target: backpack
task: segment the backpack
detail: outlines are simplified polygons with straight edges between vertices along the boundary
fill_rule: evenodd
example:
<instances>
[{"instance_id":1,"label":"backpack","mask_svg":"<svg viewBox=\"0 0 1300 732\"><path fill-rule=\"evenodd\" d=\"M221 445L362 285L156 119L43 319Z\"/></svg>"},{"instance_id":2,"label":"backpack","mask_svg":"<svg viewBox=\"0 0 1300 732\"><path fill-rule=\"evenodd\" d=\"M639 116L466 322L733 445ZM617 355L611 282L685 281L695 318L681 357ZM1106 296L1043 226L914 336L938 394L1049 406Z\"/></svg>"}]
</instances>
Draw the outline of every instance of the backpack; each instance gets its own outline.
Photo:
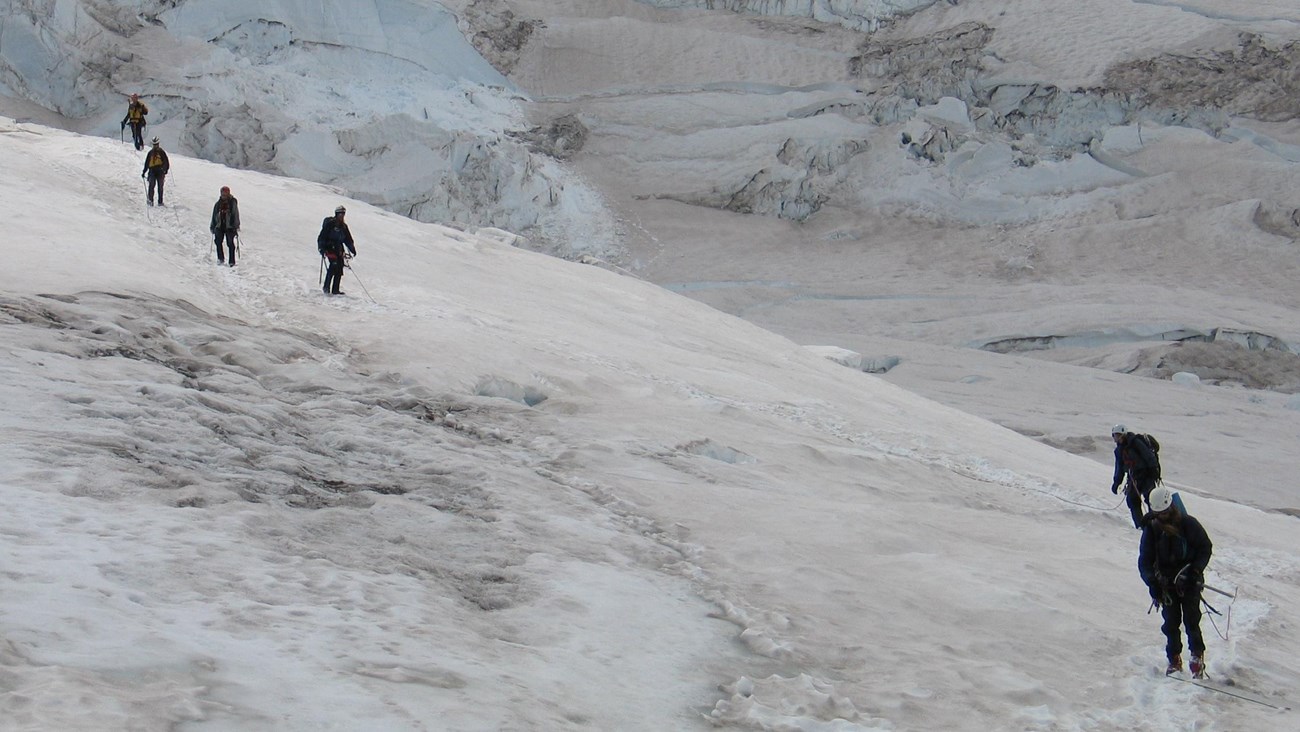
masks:
<instances>
[{"instance_id":1,"label":"backpack","mask_svg":"<svg viewBox=\"0 0 1300 732\"><path fill-rule=\"evenodd\" d=\"M336 243L326 235L331 232L333 227L334 216L328 216L323 219L321 232L318 236L318 252L323 256L333 261L337 256L335 251Z\"/></svg>"},{"instance_id":2,"label":"backpack","mask_svg":"<svg viewBox=\"0 0 1300 732\"><path fill-rule=\"evenodd\" d=\"M1139 433L1135 435L1142 440L1150 449L1155 459L1155 465L1153 471L1156 483L1162 483L1160 460L1159 461L1160 444L1156 438L1151 434Z\"/></svg>"}]
</instances>

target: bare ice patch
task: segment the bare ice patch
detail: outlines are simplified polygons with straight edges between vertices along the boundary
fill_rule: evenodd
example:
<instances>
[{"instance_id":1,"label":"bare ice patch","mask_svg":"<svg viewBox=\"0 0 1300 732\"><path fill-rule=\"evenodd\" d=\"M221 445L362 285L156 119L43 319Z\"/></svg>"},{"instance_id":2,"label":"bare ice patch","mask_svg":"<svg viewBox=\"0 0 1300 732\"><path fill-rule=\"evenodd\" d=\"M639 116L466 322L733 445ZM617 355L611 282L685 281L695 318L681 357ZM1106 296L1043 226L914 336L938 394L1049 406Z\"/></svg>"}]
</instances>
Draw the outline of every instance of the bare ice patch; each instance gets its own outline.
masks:
<instances>
[{"instance_id":1,"label":"bare ice patch","mask_svg":"<svg viewBox=\"0 0 1300 732\"><path fill-rule=\"evenodd\" d=\"M521 385L505 378L494 376L488 376L481 379L475 387L474 394L478 396L506 399L531 407L544 402L548 397L546 393L537 387L528 385Z\"/></svg>"},{"instance_id":2,"label":"bare ice patch","mask_svg":"<svg viewBox=\"0 0 1300 732\"><path fill-rule=\"evenodd\" d=\"M730 464L748 464L756 462L755 458L731 447L725 446L708 439L693 441L679 447L679 449L690 454L697 455Z\"/></svg>"}]
</instances>

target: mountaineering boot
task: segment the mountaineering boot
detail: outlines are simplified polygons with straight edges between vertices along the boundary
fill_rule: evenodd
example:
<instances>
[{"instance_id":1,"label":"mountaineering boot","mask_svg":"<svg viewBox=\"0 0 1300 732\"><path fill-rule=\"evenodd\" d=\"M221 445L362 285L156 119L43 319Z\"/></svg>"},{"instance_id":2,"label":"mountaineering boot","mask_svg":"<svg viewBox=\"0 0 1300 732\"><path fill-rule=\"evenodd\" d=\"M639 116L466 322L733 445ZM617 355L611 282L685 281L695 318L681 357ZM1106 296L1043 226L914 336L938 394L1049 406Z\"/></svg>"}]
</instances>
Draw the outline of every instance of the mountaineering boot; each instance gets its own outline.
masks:
<instances>
[{"instance_id":1,"label":"mountaineering boot","mask_svg":"<svg viewBox=\"0 0 1300 732\"><path fill-rule=\"evenodd\" d=\"M1200 655L1192 655L1189 668L1194 679L1206 679L1205 671L1206 665L1202 654Z\"/></svg>"},{"instance_id":2,"label":"mountaineering boot","mask_svg":"<svg viewBox=\"0 0 1300 732\"><path fill-rule=\"evenodd\" d=\"M1176 654L1169 658L1169 662L1166 671L1166 675L1170 675L1183 671L1183 663L1180 654Z\"/></svg>"}]
</instances>

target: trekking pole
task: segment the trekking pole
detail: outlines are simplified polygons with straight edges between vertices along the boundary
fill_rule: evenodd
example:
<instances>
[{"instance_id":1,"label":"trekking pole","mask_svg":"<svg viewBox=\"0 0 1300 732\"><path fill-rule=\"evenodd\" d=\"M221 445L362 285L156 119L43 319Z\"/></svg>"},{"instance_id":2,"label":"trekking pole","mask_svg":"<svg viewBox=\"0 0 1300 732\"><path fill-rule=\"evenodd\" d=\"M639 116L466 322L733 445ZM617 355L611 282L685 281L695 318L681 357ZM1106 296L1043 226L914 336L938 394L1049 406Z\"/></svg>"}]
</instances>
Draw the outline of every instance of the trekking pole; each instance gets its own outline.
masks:
<instances>
[{"instance_id":1,"label":"trekking pole","mask_svg":"<svg viewBox=\"0 0 1300 732\"><path fill-rule=\"evenodd\" d=\"M320 259L320 273L318 279L318 284L323 285L324 280L323 277L325 266L325 258L324 254L321 254Z\"/></svg>"},{"instance_id":2,"label":"trekking pole","mask_svg":"<svg viewBox=\"0 0 1300 732\"><path fill-rule=\"evenodd\" d=\"M374 304L378 304L372 297L351 266L349 262L345 260L345 267L353 272L353 276L357 281L358 285L360 285L367 296Z\"/></svg>"}]
</instances>

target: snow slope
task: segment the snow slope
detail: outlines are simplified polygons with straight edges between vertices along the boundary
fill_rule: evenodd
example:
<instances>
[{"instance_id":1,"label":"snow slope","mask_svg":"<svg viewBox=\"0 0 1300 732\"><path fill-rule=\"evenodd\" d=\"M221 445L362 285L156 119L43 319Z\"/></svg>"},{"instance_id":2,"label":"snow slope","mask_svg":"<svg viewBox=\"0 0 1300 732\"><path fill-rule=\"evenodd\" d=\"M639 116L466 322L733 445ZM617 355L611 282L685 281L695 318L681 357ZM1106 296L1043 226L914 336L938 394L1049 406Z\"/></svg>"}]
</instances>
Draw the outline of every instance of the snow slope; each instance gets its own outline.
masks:
<instances>
[{"instance_id":1,"label":"snow slope","mask_svg":"<svg viewBox=\"0 0 1300 732\"><path fill-rule=\"evenodd\" d=\"M11 265L4 270L0 476L0 728L21 730L190 729L1066 729L1283 729L1290 717L1155 675L1163 644L1133 564L1136 535L1111 497L1096 494L1110 469L902 390L750 324L636 279L515 249L495 230L472 235L391 215L313 184L220 167L177 154L169 208L143 207L135 152L121 143L2 121L0 194L10 205ZM1210 672L1285 704L1297 673L1295 519L1201 496L1189 488L1185 499L1216 541L1210 583L1240 591L1227 641L1208 624ZM319 295L312 240L322 215L345 201L360 252L337 300ZM221 184L241 199L243 255L236 269L216 267L204 225ZM1051 377L1026 369L1021 380L1042 389Z\"/></svg>"}]
</instances>

